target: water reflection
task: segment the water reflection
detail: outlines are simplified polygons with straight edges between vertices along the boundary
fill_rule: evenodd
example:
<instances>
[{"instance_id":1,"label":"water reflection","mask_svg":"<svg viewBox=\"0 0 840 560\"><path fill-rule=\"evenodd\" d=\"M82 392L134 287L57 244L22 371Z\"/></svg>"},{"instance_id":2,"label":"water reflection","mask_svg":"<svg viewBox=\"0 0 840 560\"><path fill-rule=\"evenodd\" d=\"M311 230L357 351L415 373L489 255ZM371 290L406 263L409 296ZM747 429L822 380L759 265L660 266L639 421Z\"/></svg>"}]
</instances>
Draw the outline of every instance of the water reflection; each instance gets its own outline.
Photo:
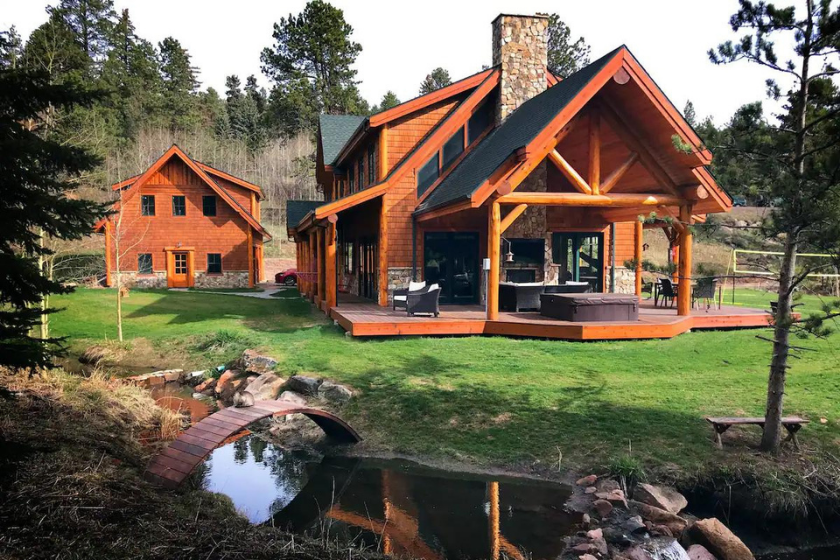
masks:
<instances>
[{"instance_id":1,"label":"water reflection","mask_svg":"<svg viewBox=\"0 0 840 560\"><path fill-rule=\"evenodd\" d=\"M204 476L206 489L229 495L236 506L253 522L265 522L297 532L357 544L384 552L434 560L469 558L531 558L535 560L554 558L563 551L563 538L574 530L577 517L562 510L571 490L561 485L507 478L495 478L430 469L406 462L363 459L327 458L319 464L304 453L288 451L250 435L213 452Z\"/></svg>"}]
</instances>

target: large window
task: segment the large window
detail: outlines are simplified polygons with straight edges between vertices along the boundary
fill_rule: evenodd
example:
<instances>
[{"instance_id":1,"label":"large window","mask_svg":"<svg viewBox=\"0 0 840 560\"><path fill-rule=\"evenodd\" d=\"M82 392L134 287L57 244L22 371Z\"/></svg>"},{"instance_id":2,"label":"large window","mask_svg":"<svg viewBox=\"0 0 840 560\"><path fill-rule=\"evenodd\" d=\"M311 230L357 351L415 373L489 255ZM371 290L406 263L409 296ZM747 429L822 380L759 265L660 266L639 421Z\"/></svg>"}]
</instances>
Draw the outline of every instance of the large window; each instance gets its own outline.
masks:
<instances>
[{"instance_id":1,"label":"large window","mask_svg":"<svg viewBox=\"0 0 840 560\"><path fill-rule=\"evenodd\" d=\"M217 198L215 195L202 196L203 216L217 216L217 211L216 204Z\"/></svg>"},{"instance_id":2,"label":"large window","mask_svg":"<svg viewBox=\"0 0 840 560\"><path fill-rule=\"evenodd\" d=\"M454 161L464 150L464 129L461 128L444 144L442 152L442 159L441 170L445 172Z\"/></svg>"},{"instance_id":3,"label":"large window","mask_svg":"<svg viewBox=\"0 0 840 560\"><path fill-rule=\"evenodd\" d=\"M370 145L368 149L368 184L373 185L376 181L375 151L374 146Z\"/></svg>"},{"instance_id":4,"label":"large window","mask_svg":"<svg viewBox=\"0 0 840 560\"><path fill-rule=\"evenodd\" d=\"M470 118L468 122L468 144L472 144L491 124L493 119L493 112L494 104L490 102L485 101Z\"/></svg>"},{"instance_id":5,"label":"large window","mask_svg":"<svg viewBox=\"0 0 840 560\"><path fill-rule=\"evenodd\" d=\"M221 254L213 253L207 253L207 274L222 274L222 263Z\"/></svg>"},{"instance_id":6,"label":"large window","mask_svg":"<svg viewBox=\"0 0 840 560\"><path fill-rule=\"evenodd\" d=\"M418 197L423 195L428 189L439 177L439 154L435 152L435 155L425 164L419 169L417 176L417 193Z\"/></svg>"},{"instance_id":7,"label":"large window","mask_svg":"<svg viewBox=\"0 0 840 560\"><path fill-rule=\"evenodd\" d=\"M153 261L152 254L146 253L144 254L138 254L138 274L153 274Z\"/></svg>"},{"instance_id":8,"label":"large window","mask_svg":"<svg viewBox=\"0 0 840 560\"><path fill-rule=\"evenodd\" d=\"M185 196L181 195L176 195L172 197L172 208L173 216L186 216L186 211Z\"/></svg>"},{"instance_id":9,"label":"large window","mask_svg":"<svg viewBox=\"0 0 840 560\"><path fill-rule=\"evenodd\" d=\"M359 182L359 190L363 189L366 185L365 184L365 163L364 158L360 158L358 162Z\"/></svg>"},{"instance_id":10,"label":"large window","mask_svg":"<svg viewBox=\"0 0 840 560\"><path fill-rule=\"evenodd\" d=\"M352 194L355 190L355 168L352 168L348 174L348 194Z\"/></svg>"},{"instance_id":11,"label":"large window","mask_svg":"<svg viewBox=\"0 0 840 560\"><path fill-rule=\"evenodd\" d=\"M143 216L155 216L155 199L154 195L141 195L141 212Z\"/></svg>"}]
</instances>

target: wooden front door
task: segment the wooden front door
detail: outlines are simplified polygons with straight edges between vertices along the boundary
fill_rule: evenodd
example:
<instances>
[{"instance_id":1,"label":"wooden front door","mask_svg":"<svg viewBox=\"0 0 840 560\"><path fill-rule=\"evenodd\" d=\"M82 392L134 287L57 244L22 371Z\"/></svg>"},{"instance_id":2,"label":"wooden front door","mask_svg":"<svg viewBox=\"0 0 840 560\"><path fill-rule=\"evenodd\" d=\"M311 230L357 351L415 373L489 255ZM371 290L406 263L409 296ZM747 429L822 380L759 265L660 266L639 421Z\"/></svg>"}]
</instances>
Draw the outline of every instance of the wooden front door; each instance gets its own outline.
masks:
<instances>
[{"instance_id":1,"label":"wooden front door","mask_svg":"<svg viewBox=\"0 0 840 560\"><path fill-rule=\"evenodd\" d=\"M190 287L192 278L191 261L189 252L173 252L170 261L170 267L168 276L169 280L168 287Z\"/></svg>"}]
</instances>

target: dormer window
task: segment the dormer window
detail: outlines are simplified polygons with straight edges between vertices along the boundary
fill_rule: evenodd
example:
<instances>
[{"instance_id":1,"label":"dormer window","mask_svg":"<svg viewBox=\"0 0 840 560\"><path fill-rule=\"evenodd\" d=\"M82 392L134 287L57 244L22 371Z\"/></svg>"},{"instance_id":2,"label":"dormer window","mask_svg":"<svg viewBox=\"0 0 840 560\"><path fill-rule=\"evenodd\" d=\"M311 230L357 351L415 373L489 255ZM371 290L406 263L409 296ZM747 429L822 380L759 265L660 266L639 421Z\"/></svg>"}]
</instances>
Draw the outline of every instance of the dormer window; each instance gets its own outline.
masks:
<instances>
[{"instance_id":1,"label":"dormer window","mask_svg":"<svg viewBox=\"0 0 840 560\"><path fill-rule=\"evenodd\" d=\"M417 193L418 197L422 196L428 189L440 176L439 161L439 153L435 153L433 157L425 164L420 168L417 174Z\"/></svg>"}]
</instances>

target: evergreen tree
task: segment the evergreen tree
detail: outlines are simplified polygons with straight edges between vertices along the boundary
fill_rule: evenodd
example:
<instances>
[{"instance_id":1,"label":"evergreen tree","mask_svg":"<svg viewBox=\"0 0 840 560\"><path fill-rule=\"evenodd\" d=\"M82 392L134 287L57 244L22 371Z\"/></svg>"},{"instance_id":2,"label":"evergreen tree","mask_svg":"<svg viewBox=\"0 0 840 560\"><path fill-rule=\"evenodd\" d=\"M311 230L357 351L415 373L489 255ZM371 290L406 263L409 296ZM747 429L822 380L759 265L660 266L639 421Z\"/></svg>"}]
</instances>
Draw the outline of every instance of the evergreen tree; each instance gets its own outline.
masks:
<instances>
[{"instance_id":1,"label":"evergreen tree","mask_svg":"<svg viewBox=\"0 0 840 560\"><path fill-rule=\"evenodd\" d=\"M244 89L249 99L253 101L257 108L257 111L262 115L266 108L267 100L267 95L265 89L259 87L255 76L251 75L246 80L246 84Z\"/></svg>"},{"instance_id":2,"label":"evergreen tree","mask_svg":"<svg viewBox=\"0 0 840 560\"><path fill-rule=\"evenodd\" d=\"M761 190L774 201L774 207L763 225L764 234L779 240L784 247L779 269L778 297L773 326L773 347L767 391L766 414L761 449L773 453L779 451L782 429L781 422L788 364L792 348L790 336L795 324L792 307L794 291L813 273L840 264L840 105L840 96L831 79L836 75L840 42L840 11L831 9L830 1L799 0L796 6L778 8L771 4L740 0L740 9L729 19L733 31L747 30L737 42L727 41L709 52L710 59L717 64L746 60L777 72L793 84L777 124L766 124L760 114L752 113L753 122L745 122L747 130L736 138L731 150L760 163ZM805 331L822 335L827 332L823 324L826 318L839 316L840 301L826 306L822 315L810 316L804 323ZM797 256L803 248L833 255L835 263L798 263ZM789 60L781 62L774 43L778 38L793 46ZM766 81L767 92L776 100L782 96L776 80Z\"/></svg>"},{"instance_id":3,"label":"evergreen tree","mask_svg":"<svg viewBox=\"0 0 840 560\"><path fill-rule=\"evenodd\" d=\"M548 68L553 74L563 77L568 76L590 63L590 48L582 36L572 42L570 28L561 20L558 14L550 14L547 31L548 35Z\"/></svg>"},{"instance_id":4,"label":"evergreen tree","mask_svg":"<svg viewBox=\"0 0 840 560\"><path fill-rule=\"evenodd\" d=\"M163 99L164 109L170 121L170 126L174 129L186 130L194 127L198 121L197 106L195 94L200 84L197 78L197 69L192 66L190 56L177 39L167 36L159 45L159 60L161 76L163 81Z\"/></svg>"},{"instance_id":5,"label":"evergreen tree","mask_svg":"<svg viewBox=\"0 0 840 560\"><path fill-rule=\"evenodd\" d=\"M379 105L375 105L371 110L372 114L387 110L401 104L401 102L393 91L389 90L383 97Z\"/></svg>"},{"instance_id":6,"label":"evergreen tree","mask_svg":"<svg viewBox=\"0 0 840 560\"><path fill-rule=\"evenodd\" d=\"M0 65L12 69L17 69L22 62L23 54L23 44L21 38L13 24L8 31L3 33L5 36L5 41L0 44Z\"/></svg>"},{"instance_id":7,"label":"evergreen tree","mask_svg":"<svg viewBox=\"0 0 840 560\"><path fill-rule=\"evenodd\" d=\"M354 29L345 21L343 11L322 0L311 0L297 16L291 14L274 25L274 45L263 50L261 56L262 70L274 83L270 98L271 111L274 125L281 134L290 135L302 129L315 130L318 113L353 113L368 108L355 87L356 72L352 66L363 47L350 39Z\"/></svg>"},{"instance_id":8,"label":"evergreen tree","mask_svg":"<svg viewBox=\"0 0 840 560\"><path fill-rule=\"evenodd\" d=\"M160 94L163 86L154 47L150 42L137 37L127 9L122 12L118 21L114 27L111 39L111 48L103 67L102 82L111 92L110 103L117 114L120 138L129 139L134 137L142 125L153 123L160 110Z\"/></svg>"},{"instance_id":9,"label":"evergreen tree","mask_svg":"<svg viewBox=\"0 0 840 560\"><path fill-rule=\"evenodd\" d=\"M32 32L26 43L24 50L24 58L25 64L28 68L46 72L53 83L60 83L80 80L89 69L90 61L83 49L77 41L73 31L59 12L51 10L47 21Z\"/></svg>"},{"instance_id":10,"label":"evergreen tree","mask_svg":"<svg viewBox=\"0 0 840 560\"><path fill-rule=\"evenodd\" d=\"M110 39L116 16L113 6L113 0L62 0L58 6L49 10L62 18L75 37L82 50L94 66L100 65L105 59L110 43Z\"/></svg>"},{"instance_id":11,"label":"evergreen tree","mask_svg":"<svg viewBox=\"0 0 840 560\"><path fill-rule=\"evenodd\" d=\"M421 84L419 90L419 95L424 95L432 92L446 86L450 85L452 81L448 71L441 67L433 69L431 73L427 75Z\"/></svg>"},{"instance_id":12,"label":"evergreen tree","mask_svg":"<svg viewBox=\"0 0 840 560\"><path fill-rule=\"evenodd\" d=\"M683 111L683 115L686 121L693 127L697 125L696 118L696 112L693 104L689 99L685 106Z\"/></svg>"},{"instance_id":13,"label":"evergreen tree","mask_svg":"<svg viewBox=\"0 0 840 560\"><path fill-rule=\"evenodd\" d=\"M52 84L50 75L46 71L11 67L4 59L0 64L0 195L5 203L0 206L0 284L0 364L16 367L48 366L52 356L60 350L60 340L32 338L31 332L49 310L41 305L49 293L63 293L70 290L47 278L39 266L42 258L51 253L42 242L45 236L61 239L77 239L89 234L91 225L106 212L103 206L65 194L73 188L73 178L97 165L97 160L84 150L50 138L48 131L42 133L43 117L52 107L60 109L92 100L89 93L74 86ZM8 49L8 40L5 33L0 38L0 47Z\"/></svg>"}]
</instances>

